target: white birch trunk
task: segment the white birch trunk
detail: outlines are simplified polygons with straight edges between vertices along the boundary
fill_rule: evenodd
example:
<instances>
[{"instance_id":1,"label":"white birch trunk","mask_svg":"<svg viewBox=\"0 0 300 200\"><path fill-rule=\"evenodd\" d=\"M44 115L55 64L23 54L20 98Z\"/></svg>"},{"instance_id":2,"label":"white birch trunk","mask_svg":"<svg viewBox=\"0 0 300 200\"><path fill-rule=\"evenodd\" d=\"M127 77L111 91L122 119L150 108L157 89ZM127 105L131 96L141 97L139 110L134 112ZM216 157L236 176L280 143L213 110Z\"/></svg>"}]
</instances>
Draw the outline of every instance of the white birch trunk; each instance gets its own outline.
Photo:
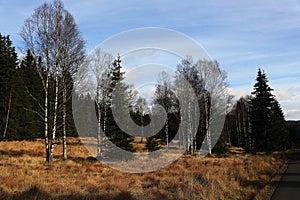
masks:
<instances>
[{"instance_id":1,"label":"white birch trunk","mask_svg":"<svg viewBox=\"0 0 300 200\"><path fill-rule=\"evenodd\" d=\"M53 159L54 147L56 135L57 123L57 119L58 103L58 72L59 74L58 69L58 64L56 64L55 71L56 75L55 76L55 93L54 114L53 125L52 136L50 150L50 161L54 160Z\"/></svg>"},{"instance_id":2,"label":"white birch trunk","mask_svg":"<svg viewBox=\"0 0 300 200\"><path fill-rule=\"evenodd\" d=\"M58 105L59 79L58 80L59 72L59 56L60 50L59 52L60 44L59 46L60 36L60 27L59 23L61 19L60 17L61 17L59 13L61 8L57 7L55 19L56 23L56 30L55 53L55 91L54 110L54 114L52 135L50 151L50 160L52 161L53 159L54 147L56 135L57 127L57 121L58 109Z\"/></svg>"},{"instance_id":3,"label":"white birch trunk","mask_svg":"<svg viewBox=\"0 0 300 200\"><path fill-rule=\"evenodd\" d=\"M107 108L105 104L104 106L104 114L103 129L103 135L102 142L103 142L102 146L106 146L106 133L107 119ZM106 99L105 97L105 101L106 103Z\"/></svg>"},{"instance_id":4,"label":"white birch trunk","mask_svg":"<svg viewBox=\"0 0 300 200\"><path fill-rule=\"evenodd\" d=\"M98 112L98 138L97 136L98 142L97 153L97 157L100 158L102 157L102 151L103 139L101 133L101 110L100 108L101 106L98 102L97 106L98 110L97 108Z\"/></svg>"},{"instance_id":5,"label":"white birch trunk","mask_svg":"<svg viewBox=\"0 0 300 200\"><path fill-rule=\"evenodd\" d=\"M66 126L66 107L67 99L66 94L67 96L66 92L67 93L66 89L64 86L63 93L63 158L66 159L67 159L67 141Z\"/></svg>"},{"instance_id":6,"label":"white birch trunk","mask_svg":"<svg viewBox=\"0 0 300 200\"><path fill-rule=\"evenodd\" d=\"M9 118L11 106L12 91L10 91L9 101L7 114L6 119L4 133L3 134L3 138L5 138L7 132L9 120Z\"/></svg>"},{"instance_id":7,"label":"white birch trunk","mask_svg":"<svg viewBox=\"0 0 300 200\"><path fill-rule=\"evenodd\" d=\"M207 96L205 102L206 118L206 129L208 150L209 155L211 155L212 151L211 137L210 128L210 118L211 110L209 101L210 101L208 97Z\"/></svg>"},{"instance_id":8,"label":"white birch trunk","mask_svg":"<svg viewBox=\"0 0 300 200\"><path fill-rule=\"evenodd\" d=\"M191 112L191 102L189 99L188 104L188 125L189 127L187 131L188 133L188 143L191 156L192 154L193 148L192 141L193 139L192 134L193 130L192 132L192 127Z\"/></svg>"},{"instance_id":9,"label":"white birch trunk","mask_svg":"<svg viewBox=\"0 0 300 200\"><path fill-rule=\"evenodd\" d=\"M45 146L46 150L45 148L46 154L46 162L50 163L49 146L48 129L48 92L49 82L49 78L47 74L46 78L45 89L44 87L45 93L45 103L44 108L45 106L44 111L44 121L45 125L44 123L45 129Z\"/></svg>"},{"instance_id":10,"label":"white birch trunk","mask_svg":"<svg viewBox=\"0 0 300 200\"><path fill-rule=\"evenodd\" d=\"M165 128L166 140L166 151L168 151L169 147L169 141L168 126L168 115L166 118Z\"/></svg>"},{"instance_id":11,"label":"white birch trunk","mask_svg":"<svg viewBox=\"0 0 300 200\"><path fill-rule=\"evenodd\" d=\"M144 116L142 113L141 120L141 143L143 143L144 131L144 127L143 124L144 126L143 120Z\"/></svg>"}]
</instances>

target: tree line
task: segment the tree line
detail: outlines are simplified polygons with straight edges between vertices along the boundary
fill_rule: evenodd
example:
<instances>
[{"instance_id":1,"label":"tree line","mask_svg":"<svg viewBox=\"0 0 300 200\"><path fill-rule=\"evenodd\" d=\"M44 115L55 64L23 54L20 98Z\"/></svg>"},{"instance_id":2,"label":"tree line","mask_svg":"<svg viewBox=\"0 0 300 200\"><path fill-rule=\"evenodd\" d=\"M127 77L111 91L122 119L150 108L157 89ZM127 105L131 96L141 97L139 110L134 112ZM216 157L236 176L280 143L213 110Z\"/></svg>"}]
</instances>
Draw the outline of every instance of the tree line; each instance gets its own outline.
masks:
<instances>
[{"instance_id":1,"label":"tree line","mask_svg":"<svg viewBox=\"0 0 300 200\"><path fill-rule=\"evenodd\" d=\"M125 83L122 68L120 56L114 59L111 55L105 52L101 49L97 48L87 57L85 62L81 67L80 81L75 81L76 89L74 98L75 108L79 114L75 116L75 121L79 123L77 127L82 136L92 136L98 138L98 157L102 157L105 152L104 150L108 140L124 150L134 152L131 142L133 141L133 133L141 137L141 142L146 139L146 147L150 152L164 147L168 152L169 144L173 139L178 141L180 146L188 153L193 154L201 148L211 154L221 132L226 112L226 107L231 96L228 92L226 77L226 72L221 70L218 63L215 61L199 60L195 62L189 57L183 59L181 63L177 65L176 76L172 77L162 70L159 75L154 94L154 99L151 105L143 98L138 95L138 91L132 86ZM159 111L158 105L162 106L166 113L165 117ZM97 110L97 120L94 115L89 115L91 110ZM161 121L165 121L162 128L157 129ZM145 131L150 132L151 137L145 137ZM113 116L114 108L118 109L118 114ZM150 123L150 129L143 130ZM140 126L137 130L135 127L136 123ZM112 91L117 89L117 93ZM92 102L96 102L94 107Z\"/></svg>"},{"instance_id":2,"label":"tree line","mask_svg":"<svg viewBox=\"0 0 300 200\"><path fill-rule=\"evenodd\" d=\"M291 147L292 143L292 136L286 124L283 111L275 95L272 93L273 89L268 84L268 79L264 71L259 68L257 75L256 82L254 86L254 91L249 95L245 97L241 97L236 103L231 111L226 117L226 121L224 125L223 133L227 143L236 146L241 146L248 152L266 151L268 152L276 150L284 150Z\"/></svg>"},{"instance_id":3,"label":"tree line","mask_svg":"<svg viewBox=\"0 0 300 200\"><path fill-rule=\"evenodd\" d=\"M101 49L97 49L87 56L84 49L85 43L72 15L64 7L60 0L49 3L45 3L35 9L33 14L25 21L20 34L24 42L25 52L19 60L9 37L0 35L0 103L1 123L0 127L2 140L15 140L43 138L45 143L46 162L52 162L55 144L61 140L63 147L63 157L67 159L67 137L78 136L76 128L80 127L81 136L96 137L98 142L96 155L100 158L105 157L105 151L108 147L109 141L115 145L127 151L135 152L132 142L135 136L130 135L132 121L140 127L139 131L142 143L146 139L146 147L150 152L162 148L168 150L169 144L173 139L177 140L187 153L194 154L196 150L220 153L226 152L228 145L241 146L248 152L281 150L290 147L290 136L285 125L283 112L271 89L267 84L268 80L265 73L259 69L254 91L250 96L241 98L231 109L230 105L233 97L229 94L226 72L220 69L219 63L215 61L199 60L194 61L192 57L187 57L178 64L175 77L171 77L165 72L160 73L158 79L154 96L153 104L149 105L145 99L139 96L138 91L131 85L125 84L121 56L114 57ZM166 110L166 116L159 116L166 119L161 130L149 137L145 137L147 124L159 124L161 120L155 118L158 104ZM73 116L76 112L81 113L75 121L84 122L75 126ZM96 113L96 123L91 123L93 116L89 113ZM118 122L124 124L129 132L124 131ZM113 113L116 108L120 111L116 118ZM112 92L118 88L118 95ZM89 107L79 106L91 103ZM88 77L92 72L94 79ZM157 129L153 125L153 133ZM74 107L74 102L79 103ZM74 86L77 90L74 94Z\"/></svg>"}]
</instances>

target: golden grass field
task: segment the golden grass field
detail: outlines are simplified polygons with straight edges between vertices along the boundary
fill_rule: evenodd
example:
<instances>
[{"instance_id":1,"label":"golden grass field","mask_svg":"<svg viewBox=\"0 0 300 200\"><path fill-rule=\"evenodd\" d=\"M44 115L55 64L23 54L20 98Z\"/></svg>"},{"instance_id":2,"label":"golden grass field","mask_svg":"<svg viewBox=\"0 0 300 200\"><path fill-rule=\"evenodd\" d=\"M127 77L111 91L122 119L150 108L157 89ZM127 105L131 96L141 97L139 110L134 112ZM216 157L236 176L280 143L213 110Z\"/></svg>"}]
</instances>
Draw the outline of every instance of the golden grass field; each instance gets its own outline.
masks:
<instances>
[{"instance_id":1,"label":"golden grass field","mask_svg":"<svg viewBox=\"0 0 300 200\"><path fill-rule=\"evenodd\" d=\"M78 138L68 138L68 160L62 160L62 145L56 145L54 153L55 157L52 164L46 164L44 156L44 144L42 140L32 141L26 141L0 142L0 199L165 199L185 199L190 200L197 199L268 199L286 167L290 152L275 152L268 155L264 154L252 155L243 153L241 149L235 147L228 156L223 158L211 157L203 158L185 155L166 168L150 173L136 174L124 173L110 168L99 162L92 162L85 160L90 154L80 142Z\"/></svg>"}]
</instances>

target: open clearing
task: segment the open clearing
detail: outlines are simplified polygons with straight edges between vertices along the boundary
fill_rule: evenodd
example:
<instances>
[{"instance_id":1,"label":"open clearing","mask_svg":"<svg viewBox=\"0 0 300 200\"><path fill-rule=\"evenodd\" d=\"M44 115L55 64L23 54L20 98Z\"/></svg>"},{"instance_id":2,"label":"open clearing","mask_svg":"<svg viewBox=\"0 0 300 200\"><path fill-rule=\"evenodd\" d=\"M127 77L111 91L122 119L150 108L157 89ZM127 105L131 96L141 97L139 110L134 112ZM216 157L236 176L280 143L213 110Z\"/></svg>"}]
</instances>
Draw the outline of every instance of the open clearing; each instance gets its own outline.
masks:
<instances>
[{"instance_id":1,"label":"open clearing","mask_svg":"<svg viewBox=\"0 0 300 200\"><path fill-rule=\"evenodd\" d=\"M68 142L68 160L62 160L62 145L56 145L54 162L50 165L45 162L44 155L44 144L42 140L28 141L0 142L0 199L82 199L198 199L268 199L286 167L290 152L275 152L271 154L262 154L252 155L243 153L240 148L234 148L228 156L223 158L212 157L204 158L185 155L172 164L165 168L151 173L136 174L124 173L110 168L100 162L91 162L84 159L91 155L77 138L70 138Z\"/></svg>"}]
</instances>

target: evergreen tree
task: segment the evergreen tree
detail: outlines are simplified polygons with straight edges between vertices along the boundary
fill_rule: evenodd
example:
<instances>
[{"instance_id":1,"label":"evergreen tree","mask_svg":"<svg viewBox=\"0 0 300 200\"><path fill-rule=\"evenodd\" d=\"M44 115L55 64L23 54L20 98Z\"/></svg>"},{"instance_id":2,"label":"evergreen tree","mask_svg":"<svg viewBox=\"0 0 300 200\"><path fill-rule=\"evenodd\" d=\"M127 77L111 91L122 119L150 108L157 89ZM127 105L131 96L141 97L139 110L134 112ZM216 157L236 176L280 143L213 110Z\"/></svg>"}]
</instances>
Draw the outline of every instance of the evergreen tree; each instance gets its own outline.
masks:
<instances>
[{"instance_id":1,"label":"evergreen tree","mask_svg":"<svg viewBox=\"0 0 300 200\"><path fill-rule=\"evenodd\" d=\"M146 145L145 146L148 151L151 152L155 151L160 149L160 145L159 144L158 139L155 138L157 137L148 137L146 143Z\"/></svg>"},{"instance_id":2,"label":"evergreen tree","mask_svg":"<svg viewBox=\"0 0 300 200\"><path fill-rule=\"evenodd\" d=\"M11 41L9 36L2 36L0 32L0 117L1 115L0 124L1 138L5 138L9 135L11 136L16 133L16 129L13 129L14 125L11 124L16 122L11 118L15 95L16 94L14 90L15 84L15 80L16 76L15 76L17 64L17 55Z\"/></svg>"},{"instance_id":3,"label":"evergreen tree","mask_svg":"<svg viewBox=\"0 0 300 200\"><path fill-rule=\"evenodd\" d=\"M272 150L284 150L290 147L291 147L291 139L290 134L286 125L283 112L279 103L275 98L272 106L271 121L271 129L270 127L272 146Z\"/></svg>"},{"instance_id":4,"label":"evergreen tree","mask_svg":"<svg viewBox=\"0 0 300 200\"><path fill-rule=\"evenodd\" d=\"M250 101L250 116L251 126L250 141L249 150L254 152L257 151L269 151L287 148L289 141L287 129L285 126L285 122L283 113L278 102L272 93L270 93L274 90L270 88L268 84L268 80L264 72L259 68L257 78L257 82L254 86L253 98Z\"/></svg>"},{"instance_id":5,"label":"evergreen tree","mask_svg":"<svg viewBox=\"0 0 300 200\"><path fill-rule=\"evenodd\" d=\"M256 80L257 81L254 87L254 92L252 92L253 97L250 102L251 110L250 116L251 120L251 143L249 149L252 150L257 151L270 150L271 146L270 136L270 132L269 128L271 124L270 114L271 116L272 103L274 98L272 94L273 89L270 88L268 84L268 80L264 72L263 72L259 68L258 73Z\"/></svg>"},{"instance_id":6,"label":"evergreen tree","mask_svg":"<svg viewBox=\"0 0 300 200\"><path fill-rule=\"evenodd\" d=\"M39 116L42 112L43 114L40 103L43 102L43 89L41 85L41 81L38 74L37 69L37 64L33 56L29 50L28 50L25 58L21 61L21 65L18 69L18 76L20 80L18 83L18 87L19 91L17 97L17 103L19 108L18 113L18 119L20 123L18 132L20 133L21 139L33 139L38 137L42 137L41 133L43 132L42 123L43 119Z\"/></svg>"},{"instance_id":7,"label":"evergreen tree","mask_svg":"<svg viewBox=\"0 0 300 200\"><path fill-rule=\"evenodd\" d=\"M110 85L108 96L108 106L106 115L105 119L107 123L107 130L105 133L109 140L119 147L127 151L132 151L130 152L136 151L131 143L134 139L134 138L121 130L115 121L122 121L123 117L121 116L113 116L112 109L116 109L121 110L120 114L121 113L127 114L131 103L130 95L129 86L122 82L124 78L124 72L120 71L122 69L120 56L118 56L113 62L110 72L109 76L111 80ZM117 94L112 92L116 89L118 90Z\"/></svg>"},{"instance_id":8,"label":"evergreen tree","mask_svg":"<svg viewBox=\"0 0 300 200\"><path fill-rule=\"evenodd\" d=\"M212 153L215 153L219 156L223 156L228 152L228 148L229 146L226 142L226 140L224 132L222 132L217 142L213 148L212 151Z\"/></svg>"}]
</instances>

